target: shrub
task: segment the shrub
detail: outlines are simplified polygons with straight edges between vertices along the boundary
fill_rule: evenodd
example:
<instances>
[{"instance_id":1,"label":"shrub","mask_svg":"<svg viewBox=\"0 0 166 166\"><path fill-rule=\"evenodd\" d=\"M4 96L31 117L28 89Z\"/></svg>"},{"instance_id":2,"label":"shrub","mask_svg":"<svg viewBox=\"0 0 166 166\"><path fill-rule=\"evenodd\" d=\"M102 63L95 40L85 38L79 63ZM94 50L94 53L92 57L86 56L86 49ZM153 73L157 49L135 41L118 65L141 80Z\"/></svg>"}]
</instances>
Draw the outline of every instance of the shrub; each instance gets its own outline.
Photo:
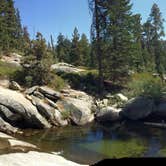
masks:
<instances>
[{"instance_id":1,"label":"shrub","mask_svg":"<svg viewBox=\"0 0 166 166\"><path fill-rule=\"evenodd\" d=\"M21 70L21 67L16 66L9 63L4 62L0 61L0 77L4 78L8 78L12 77L15 73L16 72Z\"/></svg>"},{"instance_id":2,"label":"shrub","mask_svg":"<svg viewBox=\"0 0 166 166\"><path fill-rule=\"evenodd\" d=\"M81 90L85 91L89 93L96 94L94 93L98 92L98 81L97 72L94 70L89 70L79 73L61 73L63 72L56 73L69 83L72 88Z\"/></svg>"},{"instance_id":3,"label":"shrub","mask_svg":"<svg viewBox=\"0 0 166 166\"><path fill-rule=\"evenodd\" d=\"M66 86L66 82L59 76L56 75L52 73L51 76L51 80L48 85L50 87L58 91L59 91L65 87Z\"/></svg>"},{"instance_id":4,"label":"shrub","mask_svg":"<svg viewBox=\"0 0 166 166\"><path fill-rule=\"evenodd\" d=\"M130 97L141 96L150 97L157 100L158 99L162 97L163 92L165 89L165 85L159 77L156 77L152 76L152 73L135 73L132 78L128 84L129 91L129 95Z\"/></svg>"}]
</instances>

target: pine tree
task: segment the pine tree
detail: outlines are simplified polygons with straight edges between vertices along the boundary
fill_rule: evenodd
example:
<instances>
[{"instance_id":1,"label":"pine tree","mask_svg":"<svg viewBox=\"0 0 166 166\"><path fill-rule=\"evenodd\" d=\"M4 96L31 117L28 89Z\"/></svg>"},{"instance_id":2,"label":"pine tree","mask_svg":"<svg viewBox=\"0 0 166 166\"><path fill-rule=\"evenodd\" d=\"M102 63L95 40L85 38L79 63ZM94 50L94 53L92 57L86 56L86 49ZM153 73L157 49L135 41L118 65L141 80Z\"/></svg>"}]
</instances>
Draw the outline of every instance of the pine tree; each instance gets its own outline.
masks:
<instances>
[{"instance_id":1,"label":"pine tree","mask_svg":"<svg viewBox=\"0 0 166 166\"><path fill-rule=\"evenodd\" d=\"M71 51L70 54L70 61L73 65L77 65L77 66L81 64L80 59L81 61L80 56L80 51L79 42L80 36L78 32L78 29L76 28L75 27L72 37Z\"/></svg>"},{"instance_id":2,"label":"pine tree","mask_svg":"<svg viewBox=\"0 0 166 166\"><path fill-rule=\"evenodd\" d=\"M0 0L0 5L1 3L0 8L0 49L1 51L5 49L5 42L6 34L8 33L5 33L6 31L7 26L5 22L6 7L7 5L6 0Z\"/></svg>"},{"instance_id":3,"label":"pine tree","mask_svg":"<svg viewBox=\"0 0 166 166\"><path fill-rule=\"evenodd\" d=\"M29 49L29 51L28 56L25 57L22 63L23 65L23 69L25 80L25 82L27 86L40 85L45 85L49 83L51 79L51 74L50 67L53 61L52 60L52 56L48 53L46 42L41 33L38 32L36 36L36 39L31 42L31 49Z\"/></svg>"},{"instance_id":4,"label":"pine tree","mask_svg":"<svg viewBox=\"0 0 166 166\"><path fill-rule=\"evenodd\" d=\"M15 39L17 40L16 43L16 49L19 50L23 50L23 31L22 27L21 22L20 14L18 9L16 9L16 24Z\"/></svg>"},{"instance_id":5,"label":"pine tree","mask_svg":"<svg viewBox=\"0 0 166 166\"><path fill-rule=\"evenodd\" d=\"M163 73L163 70L164 68L162 63L163 59L161 51L162 50L161 41L161 36L162 38L165 34L164 33L164 29L163 25L164 19L163 20L162 15L159 8L157 4L153 4L149 18L149 22L151 25L151 41L154 53L155 65L156 70L160 75L161 77Z\"/></svg>"},{"instance_id":6,"label":"pine tree","mask_svg":"<svg viewBox=\"0 0 166 166\"><path fill-rule=\"evenodd\" d=\"M132 28L133 38L132 42L133 42L131 46L132 46L131 57L130 59L129 57L129 63L131 64L129 64L132 68L138 72L141 72L144 68L145 67L143 54L142 47L142 35L143 29L141 23L141 18L140 14L135 14L137 15L133 15L133 23Z\"/></svg>"},{"instance_id":7,"label":"pine tree","mask_svg":"<svg viewBox=\"0 0 166 166\"><path fill-rule=\"evenodd\" d=\"M80 65L85 66L90 66L90 45L88 41L87 36L84 34L83 33L79 42L80 52Z\"/></svg>"},{"instance_id":8,"label":"pine tree","mask_svg":"<svg viewBox=\"0 0 166 166\"><path fill-rule=\"evenodd\" d=\"M11 50L16 47L16 45L17 41L15 37L16 37L17 22L16 15L16 11L14 7L14 3L13 0L7 0L6 10L5 14L4 18L5 16L5 23L7 27L6 26L5 31L6 29L5 34L6 35L5 40L6 48L7 50Z\"/></svg>"},{"instance_id":9,"label":"pine tree","mask_svg":"<svg viewBox=\"0 0 166 166\"><path fill-rule=\"evenodd\" d=\"M31 42L30 35L28 31L28 29L25 25L23 28L23 33L22 31L23 35L22 33L23 37L23 50L25 51L23 51L26 56L28 53L28 51L31 47Z\"/></svg>"},{"instance_id":10,"label":"pine tree","mask_svg":"<svg viewBox=\"0 0 166 166\"><path fill-rule=\"evenodd\" d=\"M131 10L132 4L131 6L130 0L111 0L113 1L108 1L107 6L107 15L108 23L106 31L106 40L108 41L106 47L107 51L106 52L106 61L105 65L106 67L105 74L106 78L111 80L115 83L122 83L122 81L125 81L128 77L128 71L130 68L128 63L131 57L132 53L133 39L134 34L133 33L133 26L132 28L133 22L133 16ZM106 62L109 61L109 63Z\"/></svg>"},{"instance_id":11,"label":"pine tree","mask_svg":"<svg viewBox=\"0 0 166 166\"><path fill-rule=\"evenodd\" d=\"M21 21L19 11L18 9L15 9L13 0L1 0L0 3L1 4L0 9L0 42L1 48L3 51L10 52L13 50L21 50L23 46L23 38Z\"/></svg>"},{"instance_id":12,"label":"pine tree","mask_svg":"<svg viewBox=\"0 0 166 166\"><path fill-rule=\"evenodd\" d=\"M98 74L99 80L99 95L102 96L103 90L103 85L104 81L103 74L103 55L102 55L104 51L103 50L102 46L102 42L104 39L106 19L105 12L105 7L104 9L105 4L105 0L89 0L89 7L92 13L93 17L92 16L91 34L91 39L93 44L93 48L95 48L95 52L97 60L98 70L99 76ZM92 53L91 55L93 55Z\"/></svg>"},{"instance_id":13,"label":"pine tree","mask_svg":"<svg viewBox=\"0 0 166 166\"><path fill-rule=\"evenodd\" d=\"M70 59L71 43L69 39L65 38L65 36L60 33L57 38L57 46L56 48L58 60L61 62L71 63L70 60Z\"/></svg>"}]
</instances>

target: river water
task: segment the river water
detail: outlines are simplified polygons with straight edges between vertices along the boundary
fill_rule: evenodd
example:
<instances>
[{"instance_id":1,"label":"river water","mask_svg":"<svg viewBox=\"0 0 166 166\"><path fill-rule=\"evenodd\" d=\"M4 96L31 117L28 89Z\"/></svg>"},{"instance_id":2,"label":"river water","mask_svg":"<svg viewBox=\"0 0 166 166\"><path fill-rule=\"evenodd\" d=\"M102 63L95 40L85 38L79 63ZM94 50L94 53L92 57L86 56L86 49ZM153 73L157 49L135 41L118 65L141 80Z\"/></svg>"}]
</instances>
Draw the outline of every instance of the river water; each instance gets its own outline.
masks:
<instances>
[{"instance_id":1,"label":"river water","mask_svg":"<svg viewBox=\"0 0 166 166\"><path fill-rule=\"evenodd\" d=\"M87 125L82 127L73 126L47 130L35 131L26 130L25 135L16 137L20 139L36 145L41 148L42 151L47 152L59 152L63 156L68 159L81 164L93 164L100 160L107 158L140 157L166 157L166 129L159 129L146 126L140 123L132 122L128 122L124 124L104 125L94 124Z\"/></svg>"}]
</instances>

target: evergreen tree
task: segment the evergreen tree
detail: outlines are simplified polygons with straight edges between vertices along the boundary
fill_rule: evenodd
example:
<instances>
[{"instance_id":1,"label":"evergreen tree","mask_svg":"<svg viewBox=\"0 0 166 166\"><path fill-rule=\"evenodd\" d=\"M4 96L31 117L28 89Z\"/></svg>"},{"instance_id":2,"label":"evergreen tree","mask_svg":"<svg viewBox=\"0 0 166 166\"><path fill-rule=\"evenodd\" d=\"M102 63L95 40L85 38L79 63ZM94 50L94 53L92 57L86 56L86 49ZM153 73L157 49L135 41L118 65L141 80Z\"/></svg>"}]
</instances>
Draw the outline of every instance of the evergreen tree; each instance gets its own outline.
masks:
<instances>
[{"instance_id":1,"label":"evergreen tree","mask_svg":"<svg viewBox=\"0 0 166 166\"><path fill-rule=\"evenodd\" d=\"M1 49L4 51L11 52L9 51L16 50L21 50L23 47L23 35L19 10L14 8L14 4L13 0L0 0L0 5L1 3L0 10L0 41Z\"/></svg>"},{"instance_id":2,"label":"evergreen tree","mask_svg":"<svg viewBox=\"0 0 166 166\"><path fill-rule=\"evenodd\" d=\"M143 29L141 23L141 16L138 14L134 15L133 16L133 23L132 28L133 38L132 42L133 42L131 46L132 46L131 57L130 59L129 57L129 63L131 64L129 64L132 68L138 72L141 72L144 68L145 67L143 54L142 43L142 35Z\"/></svg>"},{"instance_id":3,"label":"evergreen tree","mask_svg":"<svg viewBox=\"0 0 166 166\"><path fill-rule=\"evenodd\" d=\"M16 24L15 39L17 40L16 45L16 49L21 50L23 49L23 31L22 27L21 22L20 14L18 9L16 9Z\"/></svg>"},{"instance_id":4,"label":"evergreen tree","mask_svg":"<svg viewBox=\"0 0 166 166\"><path fill-rule=\"evenodd\" d=\"M80 36L78 32L78 29L76 28L75 27L72 37L71 51L70 54L70 61L73 65L77 65L77 66L81 64L80 59L81 61L80 56L80 51L79 42Z\"/></svg>"},{"instance_id":5,"label":"evergreen tree","mask_svg":"<svg viewBox=\"0 0 166 166\"><path fill-rule=\"evenodd\" d=\"M4 50L5 48L5 42L6 38L5 40L7 32L6 31L7 26L5 21L6 7L7 5L6 0L0 0L0 50Z\"/></svg>"},{"instance_id":6,"label":"evergreen tree","mask_svg":"<svg viewBox=\"0 0 166 166\"><path fill-rule=\"evenodd\" d=\"M162 77L163 69L164 69L163 66L163 59L161 51L162 50L161 41L161 36L162 38L165 34L164 33L164 29L163 25L164 19L163 20L162 15L159 8L157 4L154 4L152 7L150 15L149 20L148 20L151 25L151 41L154 53L155 65L156 70Z\"/></svg>"},{"instance_id":7,"label":"evergreen tree","mask_svg":"<svg viewBox=\"0 0 166 166\"><path fill-rule=\"evenodd\" d=\"M39 85L45 85L49 83L51 79L51 74L50 67L52 63L52 58L50 54L48 52L46 42L41 33L38 32L36 36L36 39L31 42L31 49L29 49L29 51L28 56L25 57L23 62L23 69L25 78L25 82L28 86Z\"/></svg>"},{"instance_id":8,"label":"evergreen tree","mask_svg":"<svg viewBox=\"0 0 166 166\"><path fill-rule=\"evenodd\" d=\"M86 66L90 66L90 45L88 41L87 36L84 34L83 33L79 42L80 52L80 64L78 65Z\"/></svg>"},{"instance_id":9,"label":"evergreen tree","mask_svg":"<svg viewBox=\"0 0 166 166\"><path fill-rule=\"evenodd\" d=\"M98 71L99 75L98 74L99 80L99 95L102 96L103 90L103 82L104 84L103 77L103 55L102 55L104 51L102 47L102 42L104 39L106 21L105 10L105 0L89 0L89 7L92 13L93 17L92 16L91 34L91 40L93 44L93 47L95 51L97 62L98 67ZM91 57L93 54L92 52Z\"/></svg>"},{"instance_id":10,"label":"evergreen tree","mask_svg":"<svg viewBox=\"0 0 166 166\"><path fill-rule=\"evenodd\" d=\"M5 16L4 14L5 19L5 23L7 27L4 29L6 30L5 35L6 35L5 39L6 49L9 50L13 50L11 49L16 48L17 42L16 37L15 39L16 35L17 23L16 15L16 11L14 7L14 3L13 0L7 0L6 11Z\"/></svg>"},{"instance_id":11,"label":"evergreen tree","mask_svg":"<svg viewBox=\"0 0 166 166\"><path fill-rule=\"evenodd\" d=\"M51 34L50 38L51 40L50 49L50 53L54 55L53 56L56 63L57 61L57 56L56 47L54 43L53 36Z\"/></svg>"},{"instance_id":12,"label":"evergreen tree","mask_svg":"<svg viewBox=\"0 0 166 166\"><path fill-rule=\"evenodd\" d=\"M56 46L58 60L61 62L65 62L70 63L70 55L71 47L71 43L69 39L65 38L65 36L60 33L57 39L57 48Z\"/></svg>"}]
</instances>

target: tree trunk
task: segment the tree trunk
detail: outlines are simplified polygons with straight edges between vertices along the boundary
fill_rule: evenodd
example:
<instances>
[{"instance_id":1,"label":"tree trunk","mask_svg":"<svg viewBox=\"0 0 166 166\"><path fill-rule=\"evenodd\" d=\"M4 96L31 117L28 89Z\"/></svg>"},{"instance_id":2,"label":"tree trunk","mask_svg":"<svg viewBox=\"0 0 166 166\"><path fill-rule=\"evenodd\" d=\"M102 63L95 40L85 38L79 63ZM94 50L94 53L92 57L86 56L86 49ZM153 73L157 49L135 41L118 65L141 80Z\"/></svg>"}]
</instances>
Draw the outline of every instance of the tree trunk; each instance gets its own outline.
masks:
<instances>
[{"instance_id":1,"label":"tree trunk","mask_svg":"<svg viewBox=\"0 0 166 166\"><path fill-rule=\"evenodd\" d=\"M100 31L100 27L99 23L100 24L99 20L98 5L98 0L95 0L95 14L96 18L95 23L96 21L95 26L96 24L95 30L96 28L96 33L97 49L97 55L98 63L99 79L99 95L102 96L103 92L103 73L102 68L103 70L102 63L102 58L101 51L101 47L100 43L101 45Z\"/></svg>"}]
</instances>

